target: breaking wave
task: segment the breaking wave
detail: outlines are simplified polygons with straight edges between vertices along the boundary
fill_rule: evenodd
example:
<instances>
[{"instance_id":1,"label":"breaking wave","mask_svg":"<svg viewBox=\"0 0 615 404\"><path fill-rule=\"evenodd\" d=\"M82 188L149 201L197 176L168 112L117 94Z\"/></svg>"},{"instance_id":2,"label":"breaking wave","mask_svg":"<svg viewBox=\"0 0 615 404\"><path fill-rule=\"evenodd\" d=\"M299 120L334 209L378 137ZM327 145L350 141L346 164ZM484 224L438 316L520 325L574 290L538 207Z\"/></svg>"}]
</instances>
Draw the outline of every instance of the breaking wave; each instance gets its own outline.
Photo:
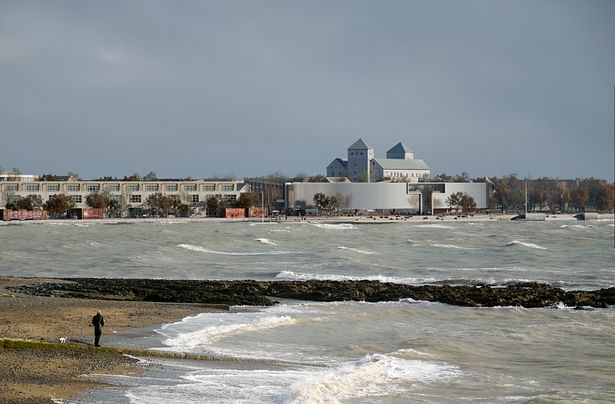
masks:
<instances>
[{"instance_id":1,"label":"breaking wave","mask_svg":"<svg viewBox=\"0 0 615 404\"><path fill-rule=\"evenodd\" d=\"M197 246L189 244L179 244L177 247L186 249L192 251L212 254L234 256L248 256L271 255L280 255L291 254L291 252L285 251L277 251L255 252L230 252L211 250L205 248L201 246Z\"/></svg>"},{"instance_id":2,"label":"breaking wave","mask_svg":"<svg viewBox=\"0 0 615 404\"><path fill-rule=\"evenodd\" d=\"M468 250L472 250L476 248L464 247L452 244L431 244L432 247L443 248L451 249Z\"/></svg>"},{"instance_id":3,"label":"breaking wave","mask_svg":"<svg viewBox=\"0 0 615 404\"><path fill-rule=\"evenodd\" d=\"M310 225L323 229L334 230L353 230L358 229L353 224L347 223L332 224L326 223L319 223L309 222Z\"/></svg>"},{"instance_id":4,"label":"breaking wave","mask_svg":"<svg viewBox=\"0 0 615 404\"><path fill-rule=\"evenodd\" d=\"M272 245L277 246L278 244L266 238L258 238L254 240L264 244Z\"/></svg>"},{"instance_id":5,"label":"breaking wave","mask_svg":"<svg viewBox=\"0 0 615 404\"><path fill-rule=\"evenodd\" d=\"M340 246L336 247L341 250L346 250L362 254L369 255L375 254L376 253L372 252L355 248L342 246Z\"/></svg>"},{"instance_id":6,"label":"breaking wave","mask_svg":"<svg viewBox=\"0 0 615 404\"><path fill-rule=\"evenodd\" d=\"M545 250L548 248L537 245L537 244L525 242L517 240L514 240L506 244L506 246L522 246L536 249Z\"/></svg>"},{"instance_id":7,"label":"breaking wave","mask_svg":"<svg viewBox=\"0 0 615 404\"><path fill-rule=\"evenodd\" d=\"M407 393L410 385L417 383L429 383L453 378L459 376L460 372L456 367L439 363L421 360L407 360L387 354L370 354L356 361L346 363L332 369L318 372L311 372L291 386L291 393L288 401L294 403L309 403L320 402L335 403L358 398L379 397L385 395L395 395Z\"/></svg>"},{"instance_id":8,"label":"breaking wave","mask_svg":"<svg viewBox=\"0 0 615 404\"><path fill-rule=\"evenodd\" d=\"M360 276L337 275L333 274L317 274L297 273L290 271L282 271L275 276L275 279L286 280L296 280L300 281L311 280L340 281L359 281L361 280L376 281L384 283L409 284L414 284L426 282L432 282L436 280L434 278L428 279L408 278L390 277L382 275Z\"/></svg>"},{"instance_id":9,"label":"breaking wave","mask_svg":"<svg viewBox=\"0 0 615 404\"><path fill-rule=\"evenodd\" d=\"M173 349L194 349L221 339L227 337L245 333L265 330L287 325L292 325L296 323L296 320L288 316L271 316L258 319L252 322L244 322L210 326L194 331L180 334L174 337L168 338L162 342Z\"/></svg>"},{"instance_id":10,"label":"breaking wave","mask_svg":"<svg viewBox=\"0 0 615 404\"><path fill-rule=\"evenodd\" d=\"M422 228L427 228L446 229L455 229L455 227L442 224L420 224L422 225L418 225L415 227Z\"/></svg>"}]
</instances>

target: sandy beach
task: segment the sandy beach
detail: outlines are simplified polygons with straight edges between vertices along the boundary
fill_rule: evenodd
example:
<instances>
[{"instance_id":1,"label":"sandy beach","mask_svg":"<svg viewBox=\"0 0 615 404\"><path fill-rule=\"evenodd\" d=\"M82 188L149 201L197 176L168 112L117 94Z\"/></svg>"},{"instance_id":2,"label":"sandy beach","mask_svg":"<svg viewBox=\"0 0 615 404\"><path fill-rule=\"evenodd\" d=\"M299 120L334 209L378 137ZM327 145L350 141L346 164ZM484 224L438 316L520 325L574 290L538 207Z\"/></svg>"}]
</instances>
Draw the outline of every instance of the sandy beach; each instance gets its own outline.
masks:
<instances>
[{"instance_id":1,"label":"sandy beach","mask_svg":"<svg viewBox=\"0 0 615 404\"><path fill-rule=\"evenodd\" d=\"M81 343L93 343L93 329L89 326L92 317L99 309L105 317L105 323L101 344L105 345L105 337L128 329L152 326L180 320L184 317L212 310L200 305L89 300L81 299L27 296L9 291L7 287L18 284L35 284L45 280L36 278L0 278L0 337L56 342L62 337ZM49 351L10 349L0 349L0 382L2 386L0 393L0 403L53 403L52 399L67 399L87 390L103 387L106 385L86 375L91 374L132 374L140 371L134 359L120 354L98 352L94 350L80 351Z\"/></svg>"}]
</instances>

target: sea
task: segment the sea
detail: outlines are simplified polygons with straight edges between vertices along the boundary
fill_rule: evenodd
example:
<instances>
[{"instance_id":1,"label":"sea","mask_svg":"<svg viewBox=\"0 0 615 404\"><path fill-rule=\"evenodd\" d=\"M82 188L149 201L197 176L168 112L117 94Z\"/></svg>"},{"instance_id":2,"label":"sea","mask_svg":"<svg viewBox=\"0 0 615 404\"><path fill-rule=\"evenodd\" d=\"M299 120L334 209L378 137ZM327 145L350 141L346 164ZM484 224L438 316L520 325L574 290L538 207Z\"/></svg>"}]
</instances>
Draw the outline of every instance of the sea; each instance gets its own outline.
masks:
<instances>
[{"instance_id":1,"label":"sea","mask_svg":"<svg viewBox=\"0 0 615 404\"><path fill-rule=\"evenodd\" d=\"M546 308L498 307L463 307L404 299L387 303L283 301L273 307L233 307L227 312L204 313L147 329L110 337L116 343L159 350L209 354L221 360L199 361L138 358L144 370L142 375L90 375L111 385L66 402L163 403L615 403L615 308L573 308L560 304ZM507 220L426 220L418 217L404 220L348 222L304 221L257 222L205 220L81 221L49 221L0 224L0 271L1 275L53 277L109 277L183 279L328 280L366 279L407 284L487 284L496 286L519 281L543 282L568 290L591 290L615 286L614 219L589 221L549 220L542 222L515 222Z\"/></svg>"}]
</instances>

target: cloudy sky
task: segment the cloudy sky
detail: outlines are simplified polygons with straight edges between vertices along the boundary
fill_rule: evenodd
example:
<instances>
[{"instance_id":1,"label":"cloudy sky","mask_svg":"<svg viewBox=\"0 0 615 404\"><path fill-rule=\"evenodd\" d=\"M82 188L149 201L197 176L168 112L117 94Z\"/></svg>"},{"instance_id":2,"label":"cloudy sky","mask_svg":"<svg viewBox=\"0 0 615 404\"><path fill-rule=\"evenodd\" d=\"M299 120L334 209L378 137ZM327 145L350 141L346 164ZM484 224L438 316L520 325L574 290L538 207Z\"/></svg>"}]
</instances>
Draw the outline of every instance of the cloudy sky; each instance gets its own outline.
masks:
<instances>
[{"instance_id":1,"label":"cloudy sky","mask_svg":"<svg viewBox=\"0 0 615 404\"><path fill-rule=\"evenodd\" d=\"M387 150L401 140L436 173L468 173L472 176L498 176L514 173L532 176L614 178L615 0L301 0L183 0L51 1L3 0L0 4L0 168L18 168L24 174L77 172L83 179L154 172L160 177L258 176L279 172L288 175L322 173L334 157L346 157L346 148L360 138L375 149L376 157L384 157Z\"/></svg>"}]
</instances>

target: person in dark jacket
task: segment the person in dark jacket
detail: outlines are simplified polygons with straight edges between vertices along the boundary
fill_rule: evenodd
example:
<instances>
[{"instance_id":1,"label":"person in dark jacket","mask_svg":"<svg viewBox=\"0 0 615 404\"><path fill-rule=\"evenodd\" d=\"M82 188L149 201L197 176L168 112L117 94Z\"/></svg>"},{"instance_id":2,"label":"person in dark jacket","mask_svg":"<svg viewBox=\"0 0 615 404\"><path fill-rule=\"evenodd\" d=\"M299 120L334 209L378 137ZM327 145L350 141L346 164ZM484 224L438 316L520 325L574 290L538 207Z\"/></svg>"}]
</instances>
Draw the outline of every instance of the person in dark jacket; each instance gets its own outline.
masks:
<instances>
[{"instance_id":1,"label":"person in dark jacket","mask_svg":"<svg viewBox=\"0 0 615 404\"><path fill-rule=\"evenodd\" d=\"M102 328L104 325L104 319L100 311L97 311L97 313L92 319L92 325L94 326L95 342L95 346L100 346L99 341L100 343L100 338L102 334Z\"/></svg>"}]
</instances>

